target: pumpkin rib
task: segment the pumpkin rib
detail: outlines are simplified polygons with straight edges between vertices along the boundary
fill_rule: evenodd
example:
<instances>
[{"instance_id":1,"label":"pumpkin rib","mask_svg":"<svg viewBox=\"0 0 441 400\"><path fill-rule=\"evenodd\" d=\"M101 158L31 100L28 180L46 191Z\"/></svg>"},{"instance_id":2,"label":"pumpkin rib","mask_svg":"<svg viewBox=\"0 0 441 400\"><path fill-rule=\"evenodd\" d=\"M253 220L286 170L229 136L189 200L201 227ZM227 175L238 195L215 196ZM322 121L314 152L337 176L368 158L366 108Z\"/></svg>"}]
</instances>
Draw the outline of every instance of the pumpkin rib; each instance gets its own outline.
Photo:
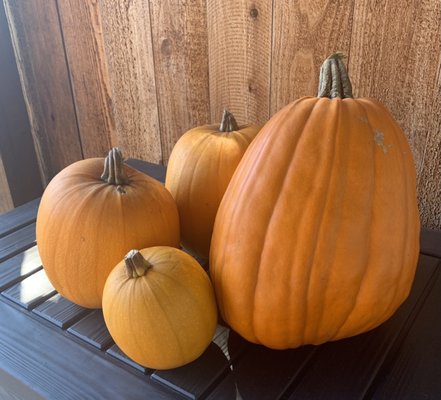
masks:
<instances>
[{"instance_id":1,"label":"pumpkin rib","mask_svg":"<svg viewBox=\"0 0 441 400\"><path fill-rule=\"evenodd\" d=\"M159 299L156 290L161 290L161 285L156 282L157 286L154 288L152 288L152 283L146 276L142 281L143 286L148 288L156 302L161 311L165 321L167 321L169 327L169 331L171 331L175 340L176 346L179 350L180 358L182 360L187 360L187 355L182 347L182 344L178 337L178 336L174 328L174 326L165 310L165 309L162 303ZM145 290L142 290L142 296L145 304L149 305L149 301L146 297L146 293ZM169 339L169 337L166 338Z\"/></svg>"},{"instance_id":2,"label":"pumpkin rib","mask_svg":"<svg viewBox=\"0 0 441 400\"><path fill-rule=\"evenodd\" d=\"M184 292L188 295L197 306L197 308L203 311L205 307L205 304L200 303L195 301L197 300L192 296L191 297L191 293L188 289L188 287L184 286L180 281L174 278L169 274L159 269L155 269L156 274L160 275L164 278L168 279L169 280L178 286L181 286ZM200 315L203 315L202 311ZM161 287L160 290L162 290ZM207 278L208 280L208 275Z\"/></svg>"},{"instance_id":3,"label":"pumpkin rib","mask_svg":"<svg viewBox=\"0 0 441 400\"><path fill-rule=\"evenodd\" d=\"M365 245L366 249L366 258L364 263L364 267L360 275L360 280L355 291L357 294L353 299L352 304L350 311L341 322L340 326L336 329L335 333L330 340L336 340L339 336L341 331L345 329L347 322L356 310L358 302L360 301L360 294L362 286L365 281L365 276L371 261L371 250L370 252L372 237L372 225L368 223L367 229L366 240ZM373 131L372 126L369 121L369 117L367 111L359 101L359 98L352 102L363 113L362 119L367 125L369 131ZM375 179L376 175L375 170L375 158L372 154L372 186L375 187ZM374 206L374 196L371 196L371 199L368 214L369 212L369 219L372 219L373 212Z\"/></svg>"},{"instance_id":4,"label":"pumpkin rib","mask_svg":"<svg viewBox=\"0 0 441 400\"><path fill-rule=\"evenodd\" d=\"M399 285L395 284L393 288L393 295L389 295L389 305L384 307L384 317L380 319L385 319L393 313L392 309L395 303L396 305L396 297ZM366 107L370 108L372 114L374 111L378 114L380 108L381 116L379 119L384 120L386 115L386 121L388 114L384 108L374 101L369 101L371 102L366 102ZM400 240L400 247L397 252L396 250L397 256L401 256L401 260L396 263L399 265L403 265L405 244L403 240L407 235L404 231L403 234L403 239ZM398 151L399 144L396 138L395 133L391 134L394 139L393 141L395 142L393 151ZM396 282L400 281L401 270L397 268L395 277L392 281ZM407 187L404 191L404 199L401 200L405 202L405 207L408 208ZM404 164L402 157L395 157L400 165L397 169L401 170ZM391 156L391 154L383 154L379 151L377 151L377 157ZM371 124L372 130L374 133L379 128ZM390 124L390 119L388 128L392 127L394 132L396 127L392 124ZM404 230L401 229L396 229L399 232ZM405 226L402 228L407 230L407 226ZM403 223L407 225L407 221ZM375 117L378 117L374 113ZM374 165L378 165L375 162ZM388 139L391 140L390 136ZM375 108L372 106L375 105ZM387 130L390 132L390 129Z\"/></svg>"},{"instance_id":5,"label":"pumpkin rib","mask_svg":"<svg viewBox=\"0 0 441 400\"><path fill-rule=\"evenodd\" d=\"M261 160L260 156L266 148L271 142L269 134L266 139L262 144L255 158L248 169L248 172L243 179L244 183L242 187L247 187L249 182L250 177L257 166L261 164L262 160ZM227 233L226 236L230 234L231 229L235 227L232 225L231 220L236 220L236 215L239 211L239 207L235 207L231 215ZM238 203L242 205L242 199L246 194L245 190L239 190L238 199ZM222 268L221 267L221 282L225 282L224 274L226 269ZM254 327L254 316L251 316L250 325ZM256 329L253 329L253 334L254 340L258 340L254 333ZM223 254L223 260L228 255L225 251ZM256 284L258 278L255 275L254 280L254 284ZM253 305L255 303L255 299L250 301ZM222 307L221 309L225 310L222 303ZM252 142L250 146L254 146ZM227 191L231 190L228 187ZM262 252L260 252L261 257ZM257 275L259 272L257 270ZM223 263L219 265L223 265Z\"/></svg>"},{"instance_id":6,"label":"pumpkin rib","mask_svg":"<svg viewBox=\"0 0 441 400\"><path fill-rule=\"evenodd\" d=\"M309 112L309 116L305 118L303 126L297 130L299 130L297 142L294 146L293 157L287 160L287 165L283 167L286 172L282 182L278 189L279 195L284 189L288 180L289 172L292 168L293 163L295 156L295 150L298 146L302 136L302 133L309 120L309 117L313 112L317 102L314 102L310 108ZM269 213L267 222L265 224L265 235L260 246L261 250L256 261L256 265L261 265L262 256L265 251L265 246L270 229L271 220L277 207L277 204L280 199L280 195L276 196L276 204L273 204L272 211ZM260 291L258 287L259 277L262 273L263 268L257 268L257 274L254 281L254 289L250 292L254 294L254 300L252 301L253 307L253 312L251 318L251 323L253 327L253 331L256 332L256 314L259 310L255 306L257 302L256 299L259 294L260 296ZM260 166L264 161L258 156L257 156ZM265 342L258 338L255 332L254 334L260 343ZM300 99L295 103L298 103L308 99ZM291 273L289 276L289 282L291 279Z\"/></svg>"},{"instance_id":7,"label":"pumpkin rib","mask_svg":"<svg viewBox=\"0 0 441 400\"><path fill-rule=\"evenodd\" d=\"M310 294L312 290L311 285L311 278L314 274L314 266L316 266L317 251L318 243L325 239L319 239L323 236L324 226L324 218L327 213L331 199L330 192L331 182L335 179L336 171L335 161L338 149L337 142L340 138L338 134L332 134L332 132L336 132L341 133L339 128L341 119L341 99L336 99L330 100L325 98L321 101L331 101L331 104L337 104L337 117L335 117L335 125L331 128L326 124L326 129L330 129L332 140L332 148L329 163L331 164L331 168L327 174L325 196L322 202L321 210L314 222L317 226L316 231L316 235L313 241L314 245L312 250L312 254L309 260L308 275L305 284L307 288L306 293L306 298L310 298ZM304 327L302 341L303 343L305 341L306 331L312 323L308 320L308 316L316 316L315 313L311 313L309 309L311 305L309 301L304 302L305 309L306 321L303 325ZM324 292L321 293L319 302L324 303L324 299L326 294L326 289L329 287L328 282L329 276L327 276L326 282L324 285ZM321 316L318 316L314 328L316 336L320 329L320 325ZM323 306L318 308L323 316ZM334 110L331 111L327 110L327 113L332 112L334 115ZM327 256L331 256L328 252Z\"/></svg>"},{"instance_id":8,"label":"pumpkin rib","mask_svg":"<svg viewBox=\"0 0 441 400\"><path fill-rule=\"evenodd\" d=\"M63 227L63 233L74 230L70 226L78 225L78 221L86 225L88 217L84 217L95 211L95 210L92 211L89 207L85 207L90 201L90 199L98 193L103 188L98 185L94 185L92 181L91 181L90 185L87 185L88 189L86 195L73 205L68 211L71 215L71 218L67 219L69 224ZM72 288L72 282L79 282L84 274L83 269L78 267L70 271L74 274L74 279L66 280L66 284L58 288L62 295L68 294L70 298L72 291L80 293L81 301L84 301L84 286L78 287L75 284ZM53 273L56 278L57 286L60 285L60 276L56 273L62 269L56 268L51 270L49 275ZM74 246L80 246L81 237L76 237L77 241ZM59 246L53 246L54 254L57 254L57 250L61 251ZM87 285L94 280L92 279L87 279ZM64 208L66 203L64 201L62 207ZM68 244L63 243L63 247ZM71 214L78 215L75 217ZM64 249L62 249L64 253Z\"/></svg>"},{"instance_id":9,"label":"pumpkin rib","mask_svg":"<svg viewBox=\"0 0 441 400\"><path fill-rule=\"evenodd\" d=\"M409 205L409 196L411 192L409 188L409 180L413 173L409 170L408 166L403 157L399 157L400 170L407 170L406 177L403 181L404 187L403 189L404 195L402 199L404 203L404 207L408 212L408 216L410 217L411 208ZM395 145L399 150L402 155L406 152L403 148L404 141L398 130L400 129L387 110L384 110L384 118L388 119L390 124L393 128L392 130L393 134L391 135L394 139ZM403 233L402 247L400 252L401 256L400 265L404 265L407 257L406 253L409 246L409 222L410 218L406 218L404 222L405 225L402 231ZM406 277L398 271L396 279L400 284L395 286L395 293L394 297L403 297L398 293L398 288L403 288L403 280ZM392 309L391 313L396 310Z\"/></svg>"},{"instance_id":10,"label":"pumpkin rib","mask_svg":"<svg viewBox=\"0 0 441 400\"><path fill-rule=\"evenodd\" d=\"M263 151L270 143L271 139L267 137L261 146L257 155L254 160L250 166L246 171L244 179L244 183L248 182L257 163L260 155ZM224 281L225 269L221 268L210 271L213 282L218 285ZM229 185L220 204L218 211L218 215L223 212L222 205L227 194L227 193L231 191L233 186ZM216 295L216 298L222 312L225 312L225 309L222 297ZM219 265L223 266L225 261L225 257L227 256L226 252L223 252ZM226 236L229 235L233 226L230 221L227 229ZM239 193L238 202L240 202L246 194L243 192ZM238 207L235 207L233 211L231 221L234 217L238 211ZM214 226L216 226L216 220L219 218L216 215ZM218 279L217 276L220 272L220 276ZM251 142L250 146L253 146L253 142ZM239 166L242 162L243 158L239 164ZM216 290L216 294L220 291Z\"/></svg>"}]
</instances>

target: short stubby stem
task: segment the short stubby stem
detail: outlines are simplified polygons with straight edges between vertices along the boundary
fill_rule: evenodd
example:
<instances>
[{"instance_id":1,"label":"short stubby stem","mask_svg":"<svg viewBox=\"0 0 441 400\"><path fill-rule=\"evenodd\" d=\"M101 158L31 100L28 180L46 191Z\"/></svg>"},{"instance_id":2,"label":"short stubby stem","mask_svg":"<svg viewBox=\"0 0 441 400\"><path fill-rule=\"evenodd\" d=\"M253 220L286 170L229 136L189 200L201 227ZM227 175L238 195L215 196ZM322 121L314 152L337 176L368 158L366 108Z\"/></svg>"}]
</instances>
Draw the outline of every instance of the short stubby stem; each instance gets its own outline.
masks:
<instances>
[{"instance_id":1,"label":"short stubby stem","mask_svg":"<svg viewBox=\"0 0 441 400\"><path fill-rule=\"evenodd\" d=\"M152 266L143 256L138 250L131 250L124 258L127 276L132 279L138 278L144 275Z\"/></svg>"},{"instance_id":2,"label":"short stubby stem","mask_svg":"<svg viewBox=\"0 0 441 400\"><path fill-rule=\"evenodd\" d=\"M352 85L348 76L347 70L342 60L345 56L341 53L335 53L327 58L322 65L320 71L318 97L338 98L353 98L352 89Z\"/></svg>"},{"instance_id":3,"label":"short stubby stem","mask_svg":"<svg viewBox=\"0 0 441 400\"><path fill-rule=\"evenodd\" d=\"M224 110L219 128L220 133L221 132L230 132L239 130L239 127L233 115L233 114L226 110Z\"/></svg>"}]
</instances>

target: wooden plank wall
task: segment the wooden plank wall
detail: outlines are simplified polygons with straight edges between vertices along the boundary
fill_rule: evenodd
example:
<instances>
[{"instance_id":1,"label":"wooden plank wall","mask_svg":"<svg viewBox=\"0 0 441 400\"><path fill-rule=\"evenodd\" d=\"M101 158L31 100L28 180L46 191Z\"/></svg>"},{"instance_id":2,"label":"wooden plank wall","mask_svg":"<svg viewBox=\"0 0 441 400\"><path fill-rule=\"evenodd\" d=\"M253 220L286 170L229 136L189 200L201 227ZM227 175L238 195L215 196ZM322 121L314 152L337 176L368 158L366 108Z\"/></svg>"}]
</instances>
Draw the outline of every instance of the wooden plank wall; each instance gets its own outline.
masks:
<instances>
[{"instance_id":1,"label":"wooden plank wall","mask_svg":"<svg viewBox=\"0 0 441 400\"><path fill-rule=\"evenodd\" d=\"M300 96L315 95L320 64L325 57L336 50L345 52L356 95L376 97L388 107L408 136L414 155L417 169L420 208L423 226L441 229L441 3L437 0L350 0L333 1L329 0L236 0L221 1L209 0L123 0L116 2L104 0L4 0L14 44L44 184L65 165L83 157L102 156L110 146L120 146L127 157L135 157L166 164L176 139L191 127L219 120L221 111L226 107L235 114L239 123L264 122L277 110Z\"/></svg>"}]
</instances>

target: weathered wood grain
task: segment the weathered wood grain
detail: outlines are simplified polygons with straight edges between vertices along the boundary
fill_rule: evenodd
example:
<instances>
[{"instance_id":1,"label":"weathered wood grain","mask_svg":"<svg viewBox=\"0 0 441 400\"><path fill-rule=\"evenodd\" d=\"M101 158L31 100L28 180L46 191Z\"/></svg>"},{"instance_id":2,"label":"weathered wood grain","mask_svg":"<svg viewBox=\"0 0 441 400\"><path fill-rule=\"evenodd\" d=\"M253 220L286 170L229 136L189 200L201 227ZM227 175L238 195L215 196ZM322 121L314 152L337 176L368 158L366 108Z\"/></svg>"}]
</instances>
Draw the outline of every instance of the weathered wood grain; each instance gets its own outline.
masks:
<instances>
[{"instance_id":1,"label":"weathered wood grain","mask_svg":"<svg viewBox=\"0 0 441 400\"><path fill-rule=\"evenodd\" d=\"M106 326L104 320L103 315L101 310L94 310L69 328L67 331L83 340L87 343L101 350L103 350L109 347L114 343Z\"/></svg>"},{"instance_id":2,"label":"weathered wood grain","mask_svg":"<svg viewBox=\"0 0 441 400\"><path fill-rule=\"evenodd\" d=\"M13 232L18 230L23 227L30 224L36 220L37 211L40 203L40 199L39 198L20 206L15 208L7 213L0 216L0 238L1 238Z\"/></svg>"},{"instance_id":3,"label":"weathered wood grain","mask_svg":"<svg viewBox=\"0 0 441 400\"><path fill-rule=\"evenodd\" d=\"M15 285L2 292L2 295L20 306L29 310L42 303L47 299L55 294L57 292L48 279L45 271L41 269L21 281Z\"/></svg>"},{"instance_id":4,"label":"weathered wood grain","mask_svg":"<svg viewBox=\"0 0 441 400\"><path fill-rule=\"evenodd\" d=\"M25 103L23 96L18 70L3 2L0 2L0 9L0 213L31 200L42 194L42 186L40 174Z\"/></svg>"},{"instance_id":5,"label":"weathered wood grain","mask_svg":"<svg viewBox=\"0 0 441 400\"><path fill-rule=\"evenodd\" d=\"M0 155L0 214L9 211L14 207L11 194L4 167L2 160L1 153Z\"/></svg>"},{"instance_id":6,"label":"weathered wood grain","mask_svg":"<svg viewBox=\"0 0 441 400\"><path fill-rule=\"evenodd\" d=\"M150 8L154 62L163 160L166 164L173 147L179 137L189 129L209 122L208 51L206 4L206 0L181 1L169 0L165 1L150 1Z\"/></svg>"},{"instance_id":7,"label":"weathered wood grain","mask_svg":"<svg viewBox=\"0 0 441 400\"><path fill-rule=\"evenodd\" d=\"M337 51L342 51L345 55L349 53L352 24L354 1L344 1L316 0L312 1L304 0L293 2L275 0L274 9L273 41L271 79L271 115L287 104L303 96L313 96L317 95L319 72L320 66L326 57Z\"/></svg>"},{"instance_id":8,"label":"weathered wood grain","mask_svg":"<svg viewBox=\"0 0 441 400\"><path fill-rule=\"evenodd\" d=\"M8 235L0 238L0 263L13 256L20 253L34 245L36 240L35 235L35 222L20 229L15 231Z\"/></svg>"},{"instance_id":9,"label":"weathered wood grain","mask_svg":"<svg viewBox=\"0 0 441 400\"><path fill-rule=\"evenodd\" d=\"M412 149L417 170L420 211L423 227L441 228L441 181L440 177L441 165L441 80L440 76L441 48L441 3L433 0L396 2L384 1L376 2L375 8L369 0L356 1L352 36L349 69L356 95L375 97L384 103L407 135Z\"/></svg>"},{"instance_id":10,"label":"weathered wood grain","mask_svg":"<svg viewBox=\"0 0 441 400\"><path fill-rule=\"evenodd\" d=\"M156 162L162 161L160 129L158 115L158 106L154 71L152 41L149 2L141 0L124 0L116 2L103 1L99 2L106 55L108 62L111 87L111 97L114 111L117 139L125 157L139 158L147 161Z\"/></svg>"},{"instance_id":11,"label":"weathered wood grain","mask_svg":"<svg viewBox=\"0 0 441 400\"><path fill-rule=\"evenodd\" d=\"M264 123L268 119L269 113L270 82L272 11L272 2L263 0L220 1L208 0L207 5L207 15L209 66L211 122L219 122L223 109L227 109L234 114L239 124L250 123Z\"/></svg>"},{"instance_id":12,"label":"weathered wood grain","mask_svg":"<svg viewBox=\"0 0 441 400\"><path fill-rule=\"evenodd\" d=\"M359 0L355 2L354 16L349 65L349 70L356 96L374 97L384 103L407 135L414 154L418 176L424 168L424 153L429 136L439 140L439 129L441 125L441 115L439 111L441 105L439 67L441 51L441 27L439 22L441 18L441 3L432 0L395 2L382 0L374 3L368 0Z\"/></svg>"},{"instance_id":13,"label":"weathered wood grain","mask_svg":"<svg viewBox=\"0 0 441 400\"><path fill-rule=\"evenodd\" d=\"M101 157L106 155L110 148L117 145L114 121L111 102L110 85L104 48L100 16L97 1L67 0L57 0L67 59L75 104L81 142L84 157Z\"/></svg>"},{"instance_id":14,"label":"weathered wood grain","mask_svg":"<svg viewBox=\"0 0 441 400\"><path fill-rule=\"evenodd\" d=\"M47 184L54 175L67 165L83 157L79 136L75 110L71 89L57 7L55 0L49 0L44 2L32 1L5 0L4 2L10 28L21 81L42 176L43 184Z\"/></svg>"}]
</instances>

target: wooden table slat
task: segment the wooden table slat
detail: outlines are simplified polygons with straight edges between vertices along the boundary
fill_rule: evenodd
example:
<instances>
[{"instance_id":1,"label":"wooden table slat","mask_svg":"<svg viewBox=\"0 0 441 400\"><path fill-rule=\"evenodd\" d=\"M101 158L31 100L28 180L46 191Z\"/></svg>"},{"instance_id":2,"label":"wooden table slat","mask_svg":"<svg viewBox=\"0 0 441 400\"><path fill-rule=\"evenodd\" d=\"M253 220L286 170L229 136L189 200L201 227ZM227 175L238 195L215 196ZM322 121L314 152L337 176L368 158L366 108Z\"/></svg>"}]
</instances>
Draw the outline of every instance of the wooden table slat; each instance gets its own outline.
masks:
<instances>
[{"instance_id":1,"label":"wooden table slat","mask_svg":"<svg viewBox=\"0 0 441 400\"><path fill-rule=\"evenodd\" d=\"M39 256L37 247L33 246L27 250L12 257L1 263L0 264L0 292L22 280L42 268L41 261Z\"/></svg>"},{"instance_id":2,"label":"wooden table slat","mask_svg":"<svg viewBox=\"0 0 441 400\"><path fill-rule=\"evenodd\" d=\"M0 238L1 238L35 221L39 204L40 202L40 197L34 200L16 208L0 216Z\"/></svg>"},{"instance_id":3,"label":"wooden table slat","mask_svg":"<svg viewBox=\"0 0 441 400\"><path fill-rule=\"evenodd\" d=\"M150 374L154 371L152 370L147 368L137 363L128 357L118 346L119 345L114 344L108 349L107 349L106 353L124 363L140 371L145 374Z\"/></svg>"},{"instance_id":4,"label":"wooden table slat","mask_svg":"<svg viewBox=\"0 0 441 400\"><path fill-rule=\"evenodd\" d=\"M114 342L105 324L103 315L101 310L93 310L92 312L81 319L69 328L66 330L70 333L81 339L85 342L101 350L104 350L111 346Z\"/></svg>"},{"instance_id":5,"label":"wooden table slat","mask_svg":"<svg viewBox=\"0 0 441 400\"><path fill-rule=\"evenodd\" d=\"M13 256L18 254L31 247L35 245L35 222L30 224L15 231L4 237L0 238L0 263Z\"/></svg>"},{"instance_id":6,"label":"wooden table slat","mask_svg":"<svg viewBox=\"0 0 441 400\"><path fill-rule=\"evenodd\" d=\"M71 302L57 293L38 306L33 309L33 312L62 329L65 329L86 316L88 314L92 312L91 310L84 308Z\"/></svg>"},{"instance_id":7,"label":"wooden table slat","mask_svg":"<svg viewBox=\"0 0 441 400\"><path fill-rule=\"evenodd\" d=\"M48 279L45 271L41 269L18 283L2 292L2 295L25 309L30 310L42 303L49 298L56 294L56 291Z\"/></svg>"},{"instance_id":8,"label":"wooden table slat","mask_svg":"<svg viewBox=\"0 0 441 400\"><path fill-rule=\"evenodd\" d=\"M172 370L156 371L151 375L152 379L181 394L189 399L199 399L211 390L215 385L229 370L229 362L220 348L211 342L205 352L196 360L184 366Z\"/></svg>"}]
</instances>

